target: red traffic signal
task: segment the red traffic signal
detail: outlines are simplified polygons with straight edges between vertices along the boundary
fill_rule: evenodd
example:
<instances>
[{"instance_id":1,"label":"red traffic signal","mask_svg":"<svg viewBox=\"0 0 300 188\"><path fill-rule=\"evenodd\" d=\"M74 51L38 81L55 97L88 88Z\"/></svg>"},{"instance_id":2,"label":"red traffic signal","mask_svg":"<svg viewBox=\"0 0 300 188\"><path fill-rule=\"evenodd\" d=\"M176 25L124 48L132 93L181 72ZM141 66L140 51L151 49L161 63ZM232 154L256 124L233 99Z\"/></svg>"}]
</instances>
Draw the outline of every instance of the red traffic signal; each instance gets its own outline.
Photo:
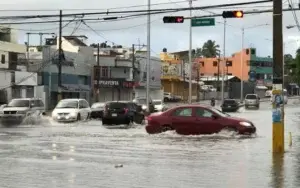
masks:
<instances>
[{"instance_id":1,"label":"red traffic signal","mask_svg":"<svg viewBox=\"0 0 300 188\"><path fill-rule=\"evenodd\" d=\"M166 23L183 23L184 21L184 17L182 16L167 16L163 17L163 22Z\"/></svg>"},{"instance_id":2,"label":"red traffic signal","mask_svg":"<svg viewBox=\"0 0 300 188\"><path fill-rule=\"evenodd\" d=\"M224 18L243 18L244 14L243 11L223 11L222 16Z\"/></svg>"}]
</instances>

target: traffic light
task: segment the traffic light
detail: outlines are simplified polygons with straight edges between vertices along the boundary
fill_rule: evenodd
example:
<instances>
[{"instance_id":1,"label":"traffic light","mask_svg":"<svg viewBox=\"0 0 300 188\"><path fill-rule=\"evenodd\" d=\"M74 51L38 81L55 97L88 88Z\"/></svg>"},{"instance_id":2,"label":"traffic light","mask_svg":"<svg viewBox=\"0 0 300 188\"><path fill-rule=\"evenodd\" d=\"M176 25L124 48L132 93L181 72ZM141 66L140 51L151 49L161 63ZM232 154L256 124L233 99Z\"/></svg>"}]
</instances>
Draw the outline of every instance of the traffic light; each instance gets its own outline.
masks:
<instances>
[{"instance_id":1,"label":"traffic light","mask_svg":"<svg viewBox=\"0 0 300 188\"><path fill-rule=\"evenodd\" d=\"M244 14L243 11L223 11L222 16L224 18L243 18Z\"/></svg>"},{"instance_id":2,"label":"traffic light","mask_svg":"<svg viewBox=\"0 0 300 188\"><path fill-rule=\"evenodd\" d=\"M163 22L166 23L183 23L184 21L184 17L182 16L167 16L163 17Z\"/></svg>"}]
</instances>

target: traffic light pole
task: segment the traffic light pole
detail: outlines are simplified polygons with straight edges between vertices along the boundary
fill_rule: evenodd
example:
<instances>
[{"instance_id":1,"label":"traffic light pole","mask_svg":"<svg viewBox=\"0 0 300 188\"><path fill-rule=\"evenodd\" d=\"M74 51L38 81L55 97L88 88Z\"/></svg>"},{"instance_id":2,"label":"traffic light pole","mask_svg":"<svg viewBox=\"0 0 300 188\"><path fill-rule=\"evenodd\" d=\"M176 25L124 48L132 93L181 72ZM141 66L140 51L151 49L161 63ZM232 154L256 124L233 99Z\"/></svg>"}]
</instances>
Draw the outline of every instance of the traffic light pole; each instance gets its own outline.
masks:
<instances>
[{"instance_id":1,"label":"traffic light pole","mask_svg":"<svg viewBox=\"0 0 300 188\"><path fill-rule=\"evenodd\" d=\"M244 45L244 26L242 29L242 35L241 50L241 87L240 85L241 89L240 87L241 91L239 92L241 92L240 99L242 103L244 95L243 92L243 68L244 58L243 60L244 56L243 58L244 54L244 49L243 51Z\"/></svg>"},{"instance_id":2,"label":"traffic light pole","mask_svg":"<svg viewBox=\"0 0 300 188\"><path fill-rule=\"evenodd\" d=\"M273 0L273 88L272 93L273 99L272 104L273 136L273 144L272 142L273 153L277 153L284 154L284 106L282 105L284 102L282 95L283 95L283 45L282 22L282 0Z\"/></svg>"},{"instance_id":3,"label":"traffic light pole","mask_svg":"<svg viewBox=\"0 0 300 188\"><path fill-rule=\"evenodd\" d=\"M222 84L221 89L222 97L221 104L223 104L224 100L224 76L226 61L226 27L227 21L225 17L224 22L224 31L223 35L224 33L223 40L223 56L222 71Z\"/></svg>"},{"instance_id":4,"label":"traffic light pole","mask_svg":"<svg viewBox=\"0 0 300 188\"><path fill-rule=\"evenodd\" d=\"M150 67L151 51L151 47L150 42L151 44L151 40L150 36L151 36L150 30L151 32L150 26L151 28L151 17L150 13L151 9L151 0L148 0L148 7L147 30L147 66L146 66L147 68L146 73L147 71L146 78L146 96L147 108L147 112L150 112L149 103L150 101L149 96L150 78Z\"/></svg>"},{"instance_id":5,"label":"traffic light pole","mask_svg":"<svg viewBox=\"0 0 300 188\"><path fill-rule=\"evenodd\" d=\"M192 20L190 20L189 27L190 27L189 30L189 102L191 105L192 101ZM192 0L189 0L190 12L190 17L192 17Z\"/></svg>"}]
</instances>

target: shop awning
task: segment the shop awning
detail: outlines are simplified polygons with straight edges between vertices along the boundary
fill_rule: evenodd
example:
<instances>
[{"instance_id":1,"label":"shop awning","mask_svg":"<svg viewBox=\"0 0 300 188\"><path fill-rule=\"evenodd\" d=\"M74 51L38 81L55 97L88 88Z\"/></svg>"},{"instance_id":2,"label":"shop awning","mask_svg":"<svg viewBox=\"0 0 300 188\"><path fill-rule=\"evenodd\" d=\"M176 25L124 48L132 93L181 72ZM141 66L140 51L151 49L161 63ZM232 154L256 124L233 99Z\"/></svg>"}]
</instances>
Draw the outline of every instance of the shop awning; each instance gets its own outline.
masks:
<instances>
[{"instance_id":1,"label":"shop awning","mask_svg":"<svg viewBox=\"0 0 300 188\"><path fill-rule=\"evenodd\" d=\"M87 85L80 84L78 85L82 92L83 91L87 91L85 92L90 91L91 91L91 86Z\"/></svg>"},{"instance_id":2,"label":"shop awning","mask_svg":"<svg viewBox=\"0 0 300 188\"><path fill-rule=\"evenodd\" d=\"M69 92L79 92L80 90L79 86L76 84L62 84L62 88L61 86L62 91Z\"/></svg>"}]
</instances>

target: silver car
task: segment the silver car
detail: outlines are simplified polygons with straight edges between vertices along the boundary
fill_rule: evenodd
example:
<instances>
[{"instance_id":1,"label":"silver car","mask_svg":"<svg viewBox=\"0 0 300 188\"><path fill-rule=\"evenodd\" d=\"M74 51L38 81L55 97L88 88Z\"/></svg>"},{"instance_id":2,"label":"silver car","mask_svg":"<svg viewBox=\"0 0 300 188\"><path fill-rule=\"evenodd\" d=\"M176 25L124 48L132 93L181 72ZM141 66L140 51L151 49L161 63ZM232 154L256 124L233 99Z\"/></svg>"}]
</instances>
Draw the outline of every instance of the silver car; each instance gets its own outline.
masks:
<instances>
[{"instance_id":1,"label":"silver car","mask_svg":"<svg viewBox=\"0 0 300 188\"><path fill-rule=\"evenodd\" d=\"M259 109L260 103L260 97L256 94L247 94L245 98L245 108L247 109L251 107L255 107L255 108Z\"/></svg>"},{"instance_id":2,"label":"silver car","mask_svg":"<svg viewBox=\"0 0 300 188\"><path fill-rule=\"evenodd\" d=\"M1 110L0 115L1 124L5 125L8 124L19 124L23 122L24 118L30 116L34 116L45 115L45 109L43 101L41 99L33 98L20 98L18 99L13 99Z\"/></svg>"}]
</instances>

